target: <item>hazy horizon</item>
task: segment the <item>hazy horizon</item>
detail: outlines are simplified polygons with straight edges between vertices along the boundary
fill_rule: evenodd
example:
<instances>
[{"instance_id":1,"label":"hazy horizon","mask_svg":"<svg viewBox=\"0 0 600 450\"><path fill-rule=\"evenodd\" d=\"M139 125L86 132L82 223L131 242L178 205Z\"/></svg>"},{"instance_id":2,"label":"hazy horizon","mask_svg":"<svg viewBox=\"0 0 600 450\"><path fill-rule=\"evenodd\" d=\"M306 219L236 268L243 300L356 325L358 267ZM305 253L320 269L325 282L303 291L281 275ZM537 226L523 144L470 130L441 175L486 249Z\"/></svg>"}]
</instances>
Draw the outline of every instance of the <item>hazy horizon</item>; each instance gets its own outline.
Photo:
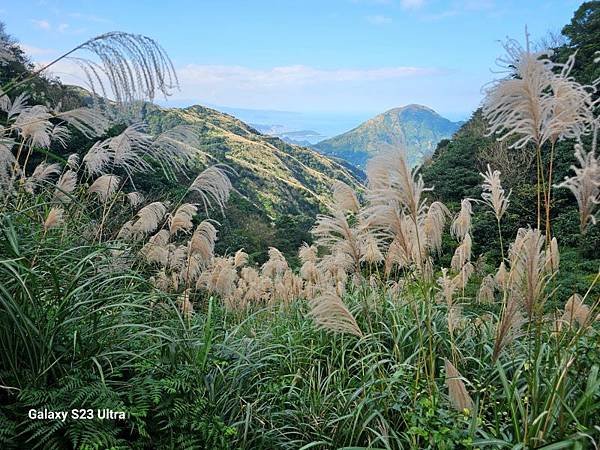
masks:
<instances>
[{"instance_id":1,"label":"hazy horizon","mask_svg":"<svg viewBox=\"0 0 600 450\"><path fill-rule=\"evenodd\" d=\"M157 103L168 106L217 105L217 109L267 111L285 113L272 115L274 121L289 112L303 118L297 126L304 128L319 120L324 120L319 131L328 135L351 128L366 119L389 109L413 103L425 105L452 121L466 120L481 102L483 86L494 79L495 58L503 52L499 41L509 36L523 41L526 24L534 41L552 32L559 32L580 2L569 0L533 1L529 2L486 0L336 0L330 2L306 1L301 4L263 0L249 4L231 1L172 1L165 15L164 5L148 2L141 8L133 3L115 1L26 0L8 10L0 8L0 19L35 63L47 62L91 37L114 29L144 34L160 42L172 59L182 88L165 101L157 98ZM66 60L52 67L52 73L68 83L84 84L76 65Z\"/></svg>"}]
</instances>

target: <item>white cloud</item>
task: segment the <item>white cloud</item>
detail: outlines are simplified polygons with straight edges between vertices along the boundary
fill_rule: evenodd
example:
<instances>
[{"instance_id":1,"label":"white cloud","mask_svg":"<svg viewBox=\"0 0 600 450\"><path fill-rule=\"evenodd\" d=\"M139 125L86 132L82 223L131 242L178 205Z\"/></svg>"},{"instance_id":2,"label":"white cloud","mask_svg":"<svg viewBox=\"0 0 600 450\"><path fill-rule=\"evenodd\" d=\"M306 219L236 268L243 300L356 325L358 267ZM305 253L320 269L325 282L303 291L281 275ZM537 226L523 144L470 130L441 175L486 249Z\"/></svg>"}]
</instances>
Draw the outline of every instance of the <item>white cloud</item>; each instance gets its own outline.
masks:
<instances>
[{"instance_id":1,"label":"white cloud","mask_svg":"<svg viewBox=\"0 0 600 450\"><path fill-rule=\"evenodd\" d=\"M62 33L66 31L69 27L69 25L64 23L61 23L57 28L60 33Z\"/></svg>"},{"instance_id":2,"label":"white cloud","mask_svg":"<svg viewBox=\"0 0 600 450\"><path fill-rule=\"evenodd\" d=\"M367 16L366 18L368 22L374 25L381 25L388 24L392 22L392 18L382 15L370 15L372 16Z\"/></svg>"},{"instance_id":3,"label":"white cloud","mask_svg":"<svg viewBox=\"0 0 600 450\"><path fill-rule=\"evenodd\" d=\"M276 67L268 69L257 69L240 66L202 65L190 64L177 71L180 79L194 84L199 83L203 84L216 83L234 83L240 85L260 85L264 86L285 85L302 85L320 83L337 82L372 81L428 75L439 73L436 69L406 66L388 67L368 69L352 69L346 68L329 70L319 69L303 65L296 65Z\"/></svg>"},{"instance_id":4,"label":"white cloud","mask_svg":"<svg viewBox=\"0 0 600 450\"><path fill-rule=\"evenodd\" d=\"M19 45L21 48L27 55L32 56L41 56L55 54L57 50L51 49L41 48L33 46L26 44L20 43Z\"/></svg>"},{"instance_id":5,"label":"white cloud","mask_svg":"<svg viewBox=\"0 0 600 450\"><path fill-rule=\"evenodd\" d=\"M400 3L402 8L407 9L417 9L422 7L424 3L424 0L401 0Z\"/></svg>"},{"instance_id":6,"label":"white cloud","mask_svg":"<svg viewBox=\"0 0 600 450\"><path fill-rule=\"evenodd\" d=\"M50 30L51 26L49 22L46 20L40 20L32 19L31 22L38 28L45 30Z\"/></svg>"}]
</instances>

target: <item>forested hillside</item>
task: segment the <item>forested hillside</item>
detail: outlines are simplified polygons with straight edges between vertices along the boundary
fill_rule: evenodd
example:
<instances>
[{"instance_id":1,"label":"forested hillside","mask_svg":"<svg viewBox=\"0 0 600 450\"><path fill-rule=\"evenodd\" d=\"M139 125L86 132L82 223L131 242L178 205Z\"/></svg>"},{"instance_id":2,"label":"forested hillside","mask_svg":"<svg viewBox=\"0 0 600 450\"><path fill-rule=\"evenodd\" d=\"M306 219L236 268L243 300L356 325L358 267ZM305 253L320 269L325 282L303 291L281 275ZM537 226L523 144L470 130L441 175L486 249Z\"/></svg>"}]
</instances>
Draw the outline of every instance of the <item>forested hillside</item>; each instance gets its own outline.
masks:
<instances>
[{"instance_id":1,"label":"forested hillside","mask_svg":"<svg viewBox=\"0 0 600 450\"><path fill-rule=\"evenodd\" d=\"M536 202L536 163L535 154L527 150L511 148L517 138L512 136L500 142L489 131L489 124L483 117L480 108L473 115L450 140L441 141L430 160L423 166L422 173L426 184L435 186L432 196L458 211L463 198L478 198L481 191L481 173L485 173L488 163L492 169L501 171L504 189L511 192L511 207L507 212L501 227L504 235L515 235L519 228L536 225L536 210L530 206ZM579 210L577 200L568 189L554 187L552 191L550 210L553 235L557 236L564 254L563 261L567 269L558 276L566 292L584 289L597 272L600 261L600 230L596 227L591 227L582 233L579 224ZM570 76L583 83L591 83L600 77L599 64L595 60L600 49L600 15L597 2L588 2L577 11L571 23L563 28L563 33L570 43L553 49L552 61L564 63L577 50L577 57ZM473 207L478 213L473 223L474 252L486 255L497 264L500 257L498 236L495 216L482 205L474 202ZM551 154L551 145L544 148L541 154L543 167L548 168L552 157L553 184L558 185L564 178L573 174L572 166L578 164L574 153L577 140L566 139L556 143ZM593 134L582 137L584 147L592 147ZM593 92L593 98L599 99L598 92Z\"/></svg>"}]
</instances>

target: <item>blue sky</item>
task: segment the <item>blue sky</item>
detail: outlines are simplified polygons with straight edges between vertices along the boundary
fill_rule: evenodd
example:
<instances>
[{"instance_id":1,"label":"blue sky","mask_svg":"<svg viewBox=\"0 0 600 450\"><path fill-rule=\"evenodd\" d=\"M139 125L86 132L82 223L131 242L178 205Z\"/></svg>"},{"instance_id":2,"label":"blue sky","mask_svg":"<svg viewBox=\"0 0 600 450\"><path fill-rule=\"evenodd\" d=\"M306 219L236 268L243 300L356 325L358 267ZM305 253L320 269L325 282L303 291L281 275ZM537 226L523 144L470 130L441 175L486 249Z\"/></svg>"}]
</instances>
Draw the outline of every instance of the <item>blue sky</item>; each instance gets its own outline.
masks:
<instances>
[{"instance_id":1,"label":"blue sky","mask_svg":"<svg viewBox=\"0 0 600 450\"><path fill-rule=\"evenodd\" d=\"M119 30L145 34L159 41L171 56L180 77L181 91L174 93L168 103L175 105L199 103L244 108L365 116L410 103L426 104L451 119L466 119L481 101L481 87L494 78L495 59L502 51L498 41L510 36L523 39L525 24L534 39L559 30L568 22L581 2L568 0L336 0L170 1L22 0L7 7L0 5L0 18L36 62L46 61L92 36L108 31ZM68 81L72 67L66 63L56 68L57 75Z\"/></svg>"}]
</instances>

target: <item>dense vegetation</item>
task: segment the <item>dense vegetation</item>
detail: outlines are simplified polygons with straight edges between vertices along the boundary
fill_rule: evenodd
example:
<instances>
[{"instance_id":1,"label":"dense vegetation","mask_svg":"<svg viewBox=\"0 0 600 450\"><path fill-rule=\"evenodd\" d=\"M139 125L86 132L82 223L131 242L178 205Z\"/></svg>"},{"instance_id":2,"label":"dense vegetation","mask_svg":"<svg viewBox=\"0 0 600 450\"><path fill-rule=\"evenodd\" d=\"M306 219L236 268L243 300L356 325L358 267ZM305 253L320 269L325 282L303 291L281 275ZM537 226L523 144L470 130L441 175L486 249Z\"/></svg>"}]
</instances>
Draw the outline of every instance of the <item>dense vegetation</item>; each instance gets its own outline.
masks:
<instances>
[{"instance_id":1,"label":"dense vegetation","mask_svg":"<svg viewBox=\"0 0 600 450\"><path fill-rule=\"evenodd\" d=\"M600 443L600 316L597 207L600 193L600 171L593 137L598 125L597 95L590 84L593 78L598 31L600 2L586 2L576 13L572 24L564 28L569 43L551 58L507 41L509 76L491 86L483 107L451 140L442 142L421 177L399 148L382 152L369 162L366 184L359 189L350 173L322 156L256 134L242 122L208 109L161 110L143 101L172 86L171 62L154 40L118 32L101 36L80 46L101 57L108 47L120 67L97 65L109 81L85 94L37 74L5 32L1 36L0 57L11 71L3 80L0 102L0 444L1 448L187 448L192 449L355 448L592 448ZM318 216L314 195L296 205L308 211L300 215L273 214L283 200L263 199L272 191L282 198L287 194L244 155L241 142L264 154L260 162L328 203ZM78 420L30 419L29 411L69 411L76 409L124 412L124 418ZM72 94L72 106L58 110L46 90ZM582 61L575 64L566 54L585 45ZM117 101L109 104L93 93L108 90ZM299 250L288 259L276 246ZM322 184L331 183L331 197L325 197ZM154 63L140 64L140 54ZM506 139L497 142L490 129Z\"/></svg>"}]
</instances>

